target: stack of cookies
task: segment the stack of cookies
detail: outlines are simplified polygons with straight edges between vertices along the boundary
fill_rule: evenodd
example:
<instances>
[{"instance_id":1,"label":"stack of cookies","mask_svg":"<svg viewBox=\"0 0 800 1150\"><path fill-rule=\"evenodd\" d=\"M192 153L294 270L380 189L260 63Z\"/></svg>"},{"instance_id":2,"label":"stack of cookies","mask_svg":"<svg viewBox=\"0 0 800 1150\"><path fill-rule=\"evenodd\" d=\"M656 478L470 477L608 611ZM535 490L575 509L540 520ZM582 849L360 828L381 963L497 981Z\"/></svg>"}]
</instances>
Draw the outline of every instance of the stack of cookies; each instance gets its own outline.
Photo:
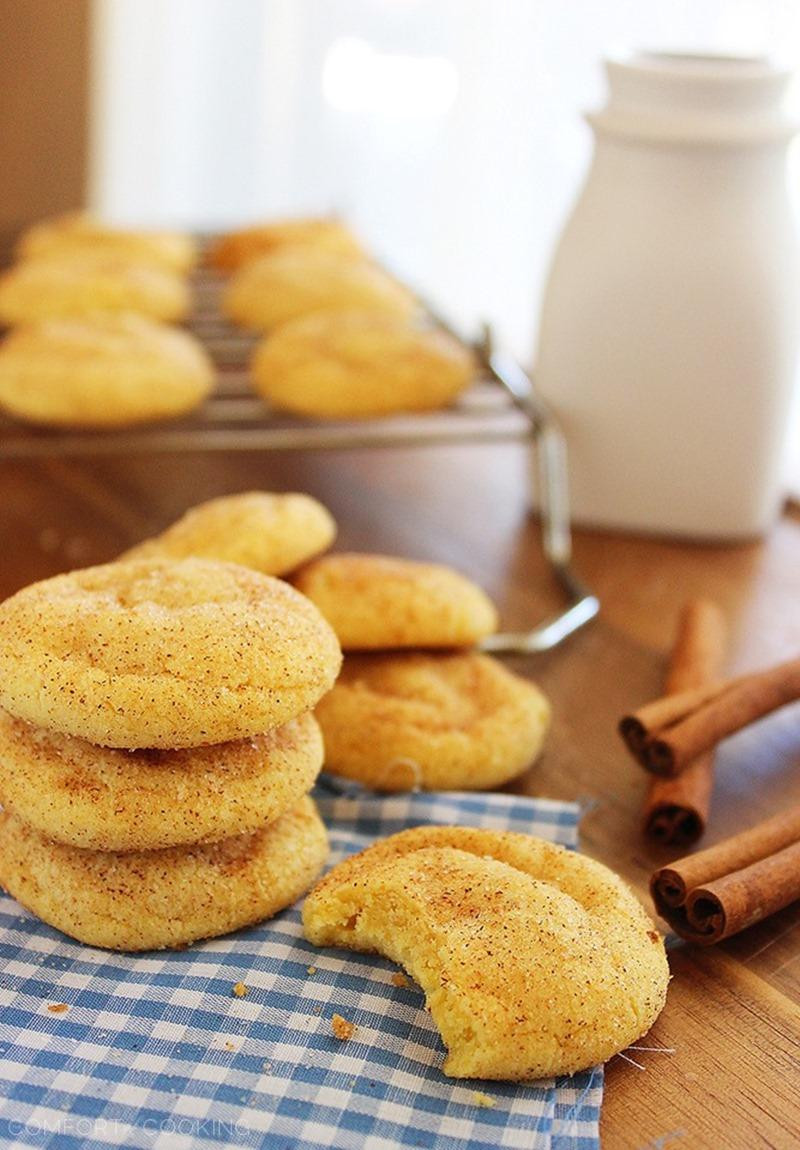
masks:
<instances>
[{"instance_id":1,"label":"stack of cookies","mask_svg":"<svg viewBox=\"0 0 800 1150\"><path fill-rule=\"evenodd\" d=\"M320 702L315 713L324 735L326 769L379 790L496 788L523 772L540 753L549 723L550 705L534 683L511 672L494 658L471 649L497 628L497 612L485 593L471 581L447 567L380 555L334 553L312 560L293 576L293 585L314 602L336 632L346 656L338 682Z\"/></svg>"},{"instance_id":2,"label":"stack of cookies","mask_svg":"<svg viewBox=\"0 0 800 1150\"><path fill-rule=\"evenodd\" d=\"M152 559L104 565L59 576L23 589L0 606L0 799L0 881L13 896L51 925L88 944L128 951L180 946L265 919L295 901L318 876L327 855L326 833L308 793L322 764L322 740L311 710L336 679L341 657L335 636L316 608L289 585L236 564L202 559Z\"/></svg>"},{"instance_id":3,"label":"stack of cookies","mask_svg":"<svg viewBox=\"0 0 800 1150\"><path fill-rule=\"evenodd\" d=\"M0 323L14 329L0 347L0 405L15 418L45 426L104 428L126 426L181 415L200 405L212 389L215 369L197 339L171 325L185 318L191 304L187 275L196 260L195 244L183 234L126 231L110 228L84 215L70 215L38 224L22 236L17 248L18 263L0 278Z\"/></svg>"}]
</instances>

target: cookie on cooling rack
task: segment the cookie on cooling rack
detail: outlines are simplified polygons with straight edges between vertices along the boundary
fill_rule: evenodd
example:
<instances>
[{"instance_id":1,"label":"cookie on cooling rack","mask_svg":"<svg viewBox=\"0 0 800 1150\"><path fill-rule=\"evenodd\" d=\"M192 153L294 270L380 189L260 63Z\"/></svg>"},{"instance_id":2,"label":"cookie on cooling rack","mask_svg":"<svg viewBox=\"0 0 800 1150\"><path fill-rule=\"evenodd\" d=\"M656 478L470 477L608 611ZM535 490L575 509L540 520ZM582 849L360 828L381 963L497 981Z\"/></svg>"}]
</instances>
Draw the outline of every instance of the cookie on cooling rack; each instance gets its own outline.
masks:
<instances>
[{"instance_id":1,"label":"cookie on cooling rack","mask_svg":"<svg viewBox=\"0 0 800 1150\"><path fill-rule=\"evenodd\" d=\"M57 317L76 316L99 311L122 311L137 312L165 322L181 321L188 312L190 304L189 288L183 278L151 262L133 261L115 254L83 250L67 255L37 258L16 265L0 276L0 325L11 326Z\"/></svg>"},{"instance_id":2,"label":"cookie on cooling rack","mask_svg":"<svg viewBox=\"0 0 800 1150\"><path fill-rule=\"evenodd\" d=\"M270 918L297 900L312 884L324 866L328 851L326 830L311 799L305 796L297 806L263 829L210 844L121 853L84 850L52 842L8 812L0 813L0 883L24 906L53 927L86 944L115 950L136 951L186 946L200 939L215 937Z\"/></svg>"},{"instance_id":3,"label":"cookie on cooling rack","mask_svg":"<svg viewBox=\"0 0 800 1150\"><path fill-rule=\"evenodd\" d=\"M483 590L461 574L445 566L382 555L341 552L321 557L308 563L293 576L294 585L316 604L335 631L344 650L368 650L411 647L470 647L497 629L497 611Z\"/></svg>"},{"instance_id":4,"label":"cookie on cooling rack","mask_svg":"<svg viewBox=\"0 0 800 1150\"><path fill-rule=\"evenodd\" d=\"M595 861L536 838L516 833L455 827L421 827L394 835L337 865L307 897L302 911L306 936L312 944L378 952L402 964L425 992L426 1004L448 1050L443 1072L451 1077L526 1080L574 1073L607 1060L646 1033L664 1006L669 973L663 941L631 891L613 872Z\"/></svg>"},{"instance_id":5,"label":"cookie on cooling rack","mask_svg":"<svg viewBox=\"0 0 800 1150\"><path fill-rule=\"evenodd\" d=\"M258 348L251 364L255 389L276 407L296 414L329 418L364 418L395 413L434 410L448 405L475 380L477 368L474 355L452 336L424 321L377 311L333 312L314 313L280 326Z\"/></svg>"},{"instance_id":6,"label":"cookie on cooling rack","mask_svg":"<svg viewBox=\"0 0 800 1150\"><path fill-rule=\"evenodd\" d=\"M209 248L208 259L212 265L224 271L236 270L244 264L278 249L288 247L308 247L358 256L363 255L363 250L353 234L338 220L331 218L291 218L241 228L220 236Z\"/></svg>"},{"instance_id":7,"label":"cookie on cooling rack","mask_svg":"<svg viewBox=\"0 0 800 1150\"><path fill-rule=\"evenodd\" d=\"M225 314L238 325L260 331L267 331L298 317L321 311L371 310L406 316L417 310L415 300L408 290L373 263L346 253L308 247L295 246L281 249L244 265L233 276L223 296L222 305Z\"/></svg>"},{"instance_id":8,"label":"cookie on cooling rack","mask_svg":"<svg viewBox=\"0 0 800 1150\"><path fill-rule=\"evenodd\" d=\"M328 510L312 497L302 493L271 493L254 491L219 497L191 508L177 521L157 536L135 546L123 555L122 559L163 557L180 558L191 556L220 559L238 563L270 575L285 575L326 549L335 539L336 525Z\"/></svg>"},{"instance_id":9,"label":"cookie on cooling rack","mask_svg":"<svg viewBox=\"0 0 800 1150\"><path fill-rule=\"evenodd\" d=\"M193 558L179 560L157 559L114 563L71 572L25 587L0 605L0 705L13 715L45 728L105 746L135 749L146 747L179 748L226 742L263 733L313 708L339 672L341 656L336 636L315 606L286 583L233 563Z\"/></svg>"},{"instance_id":10,"label":"cookie on cooling rack","mask_svg":"<svg viewBox=\"0 0 800 1150\"><path fill-rule=\"evenodd\" d=\"M322 735L313 717L307 713L263 734L231 742L181 750L118 750L105 748L23 722L0 710L0 801L4 807L53 841L85 849L118 851L147 850L218 840L259 829L275 820L311 789L323 762Z\"/></svg>"},{"instance_id":11,"label":"cookie on cooling rack","mask_svg":"<svg viewBox=\"0 0 800 1150\"><path fill-rule=\"evenodd\" d=\"M336 684L320 701L315 712L323 732L326 769L379 791L496 789L528 768L540 754L549 725L550 709L547 699L533 683L511 672L493 657L473 652L452 654L418 653L347 655Z\"/></svg>"},{"instance_id":12,"label":"cookie on cooling rack","mask_svg":"<svg viewBox=\"0 0 800 1150\"><path fill-rule=\"evenodd\" d=\"M214 383L214 366L200 343L190 334L133 313L97 312L80 317L46 319L14 329L0 344L0 406L17 419L45 426L100 428L116 428L179 416L197 407L209 395Z\"/></svg>"},{"instance_id":13,"label":"cookie on cooling rack","mask_svg":"<svg viewBox=\"0 0 800 1150\"><path fill-rule=\"evenodd\" d=\"M43 220L25 231L18 241L16 252L19 259L26 260L36 258L79 254L83 252L102 253L153 263L175 272L184 273L189 271L197 260L197 249L194 240L186 234L175 232L139 230L112 227L85 213L74 212Z\"/></svg>"}]
</instances>

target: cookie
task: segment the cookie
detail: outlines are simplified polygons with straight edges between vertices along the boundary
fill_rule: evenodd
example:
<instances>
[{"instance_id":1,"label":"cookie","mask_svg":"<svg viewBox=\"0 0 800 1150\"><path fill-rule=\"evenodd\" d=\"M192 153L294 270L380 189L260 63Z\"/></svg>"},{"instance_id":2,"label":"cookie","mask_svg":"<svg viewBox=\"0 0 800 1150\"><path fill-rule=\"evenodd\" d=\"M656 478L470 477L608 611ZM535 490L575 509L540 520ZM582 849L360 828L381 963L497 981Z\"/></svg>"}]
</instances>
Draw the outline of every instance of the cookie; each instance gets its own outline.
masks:
<instances>
[{"instance_id":1,"label":"cookie","mask_svg":"<svg viewBox=\"0 0 800 1150\"><path fill-rule=\"evenodd\" d=\"M454 400L476 377L476 363L471 353L453 337L425 322L412 322L408 317L373 311L331 312L322 311L284 324L259 346L252 361L252 376L255 389L277 408L303 415L330 418L361 418L442 408Z\"/></svg>"},{"instance_id":2,"label":"cookie","mask_svg":"<svg viewBox=\"0 0 800 1150\"><path fill-rule=\"evenodd\" d=\"M17 418L41 425L96 428L118 427L178 416L195 408L209 395L214 383L214 366L199 342L190 334L133 313L97 313L85 316L43 320L13 330L0 345L0 405Z\"/></svg>"},{"instance_id":3,"label":"cookie","mask_svg":"<svg viewBox=\"0 0 800 1150\"><path fill-rule=\"evenodd\" d=\"M317 706L316 714L323 732L326 769L379 790L465 790L497 788L522 772L539 756L549 725L550 706L536 685L511 672L493 657L471 652L454 654L347 655L337 683Z\"/></svg>"},{"instance_id":4,"label":"cookie","mask_svg":"<svg viewBox=\"0 0 800 1150\"><path fill-rule=\"evenodd\" d=\"M219 238L210 248L208 258L211 264L224 271L236 270L244 264L281 248L290 247L308 247L358 256L363 254L361 247L350 231L339 221L329 218L294 218L249 226L231 232Z\"/></svg>"},{"instance_id":5,"label":"cookie","mask_svg":"<svg viewBox=\"0 0 800 1150\"><path fill-rule=\"evenodd\" d=\"M498 621L495 607L479 587L457 572L444 566L387 556L343 552L329 555L312 561L294 575L293 584L315 603L334 629L344 650L368 650L409 647L469 647L496 630Z\"/></svg>"},{"instance_id":6,"label":"cookie","mask_svg":"<svg viewBox=\"0 0 800 1150\"><path fill-rule=\"evenodd\" d=\"M220 559L239 563L270 575L285 575L324 550L334 541L337 526L326 508L310 496L300 493L269 493L256 491L220 497L191 508L177 521L159 535L132 548L123 555L124 559L157 557L180 558L191 556Z\"/></svg>"},{"instance_id":7,"label":"cookie","mask_svg":"<svg viewBox=\"0 0 800 1150\"><path fill-rule=\"evenodd\" d=\"M284 248L243 265L232 278L223 297L222 306L226 315L237 324L254 330L267 331L298 317L321 311L371 310L406 316L414 312L416 305L409 291L372 263L346 254L307 247Z\"/></svg>"},{"instance_id":8,"label":"cookie","mask_svg":"<svg viewBox=\"0 0 800 1150\"><path fill-rule=\"evenodd\" d=\"M0 801L4 807L51 840L86 849L118 851L147 850L218 840L254 831L275 820L311 789L322 764L323 748L319 727L309 713L268 732L233 742L180 750L118 750L99 747L84 740L47 731L0 712Z\"/></svg>"},{"instance_id":9,"label":"cookie","mask_svg":"<svg viewBox=\"0 0 800 1150\"><path fill-rule=\"evenodd\" d=\"M315 607L286 583L235 564L203 559L152 560L108 564L60 575L26 587L0 605L0 705L16 717L60 733L73 735L103 746L130 748L183 748L230 741L263 733L311 709L334 681L342 659L335 636Z\"/></svg>"},{"instance_id":10,"label":"cookie","mask_svg":"<svg viewBox=\"0 0 800 1150\"><path fill-rule=\"evenodd\" d=\"M394 835L335 867L307 897L302 914L306 936L312 944L378 952L400 963L426 993L426 1004L448 1050L443 1072L452 1077L523 1080L574 1073L606 1060L647 1032L664 1005L669 974L663 941L630 890L614 873L595 861L523 834L455 827L422 827Z\"/></svg>"},{"instance_id":11,"label":"cookie","mask_svg":"<svg viewBox=\"0 0 800 1150\"><path fill-rule=\"evenodd\" d=\"M0 324L11 326L57 317L78 316L97 311L124 311L137 312L165 322L179 321L188 313L190 302L188 286L180 277L151 263L130 261L115 255L82 252L71 256L41 258L16 265L0 277Z\"/></svg>"},{"instance_id":12,"label":"cookie","mask_svg":"<svg viewBox=\"0 0 800 1150\"><path fill-rule=\"evenodd\" d=\"M189 235L175 232L133 230L111 227L85 213L75 212L44 220L30 228L21 236L17 246L17 257L22 260L49 257L69 256L86 252L101 253L153 263L173 272L187 273L197 259L196 243Z\"/></svg>"},{"instance_id":13,"label":"cookie","mask_svg":"<svg viewBox=\"0 0 800 1150\"><path fill-rule=\"evenodd\" d=\"M87 945L117 950L138 951L186 946L200 939L215 937L270 918L297 900L319 875L327 856L327 835L312 800L305 796L296 807L262 830L205 845L123 853L84 850L51 842L12 814L0 813L0 882L15 899L51 926Z\"/></svg>"}]
</instances>

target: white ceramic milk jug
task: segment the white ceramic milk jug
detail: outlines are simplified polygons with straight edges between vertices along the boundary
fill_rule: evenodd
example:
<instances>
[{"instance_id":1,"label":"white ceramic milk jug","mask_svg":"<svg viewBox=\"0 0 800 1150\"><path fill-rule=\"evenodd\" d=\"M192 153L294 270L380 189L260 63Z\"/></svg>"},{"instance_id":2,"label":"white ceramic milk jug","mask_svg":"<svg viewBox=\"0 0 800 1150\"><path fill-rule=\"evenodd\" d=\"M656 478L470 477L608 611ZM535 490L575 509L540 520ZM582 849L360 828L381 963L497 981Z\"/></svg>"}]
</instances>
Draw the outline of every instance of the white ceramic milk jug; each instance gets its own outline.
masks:
<instances>
[{"instance_id":1,"label":"white ceramic milk jug","mask_svg":"<svg viewBox=\"0 0 800 1150\"><path fill-rule=\"evenodd\" d=\"M775 519L782 496L783 448L796 372L800 321L800 268L797 234L787 188L787 147L797 125L782 110L789 74L757 59L642 54L606 62L610 97L604 110L588 117L596 136L594 159L585 186L555 252L542 310L535 380L561 417L569 448L572 503L574 520L599 526L722 539L746 538L762 533Z\"/></svg>"}]
</instances>

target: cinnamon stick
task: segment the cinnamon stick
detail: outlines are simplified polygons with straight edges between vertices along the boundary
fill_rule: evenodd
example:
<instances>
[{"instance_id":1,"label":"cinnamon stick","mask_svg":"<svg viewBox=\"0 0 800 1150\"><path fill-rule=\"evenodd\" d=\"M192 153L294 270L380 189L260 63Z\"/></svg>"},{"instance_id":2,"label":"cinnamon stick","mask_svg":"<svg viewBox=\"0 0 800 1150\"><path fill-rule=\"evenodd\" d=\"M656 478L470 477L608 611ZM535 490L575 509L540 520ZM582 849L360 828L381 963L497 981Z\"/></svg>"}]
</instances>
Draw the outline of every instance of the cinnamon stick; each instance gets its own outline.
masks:
<instances>
[{"instance_id":1,"label":"cinnamon stick","mask_svg":"<svg viewBox=\"0 0 800 1150\"><path fill-rule=\"evenodd\" d=\"M701 837L705 829L713 782L713 751L698 757L679 777L668 779L653 778L645 801L644 814L644 831L646 836L664 845L688 846ZM724 657L726 626L724 617L718 606L710 600L700 599L688 602L680 617L676 640L665 685L667 696L663 702L689 691L703 693L719 673Z\"/></svg>"},{"instance_id":2,"label":"cinnamon stick","mask_svg":"<svg viewBox=\"0 0 800 1150\"><path fill-rule=\"evenodd\" d=\"M651 893L658 913L685 939L707 945L717 942L769 916L800 897L800 810L798 806L712 847L660 869L651 878Z\"/></svg>"},{"instance_id":3,"label":"cinnamon stick","mask_svg":"<svg viewBox=\"0 0 800 1150\"><path fill-rule=\"evenodd\" d=\"M667 777L678 775L696 758L730 735L770 713L800 698L800 660L793 660L764 671L729 680L708 689L708 694L703 699L703 690L684 693L669 700L659 700L621 720L620 727L627 744L641 764L653 773ZM635 720L640 728L634 738L626 736ZM662 726L654 726L652 715L662 720L664 715L671 716Z\"/></svg>"}]
</instances>

